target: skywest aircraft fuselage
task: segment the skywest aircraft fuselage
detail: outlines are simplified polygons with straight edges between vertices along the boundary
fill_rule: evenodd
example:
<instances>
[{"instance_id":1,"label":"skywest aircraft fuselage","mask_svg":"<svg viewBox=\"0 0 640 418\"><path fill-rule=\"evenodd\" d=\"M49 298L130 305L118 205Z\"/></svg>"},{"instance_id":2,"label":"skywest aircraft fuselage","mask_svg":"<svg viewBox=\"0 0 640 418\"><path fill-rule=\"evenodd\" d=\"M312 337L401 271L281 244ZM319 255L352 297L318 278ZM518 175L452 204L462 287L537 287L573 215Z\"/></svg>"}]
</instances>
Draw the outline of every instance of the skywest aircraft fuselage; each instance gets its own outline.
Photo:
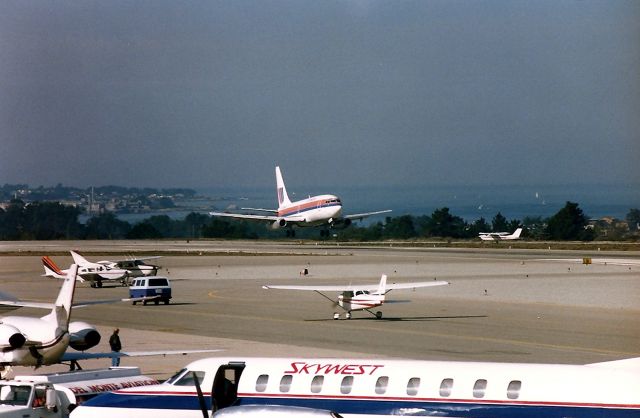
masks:
<instances>
[{"instance_id":1,"label":"skywest aircraft fuselage","mask_svg":"<svg viewBox=\"0 0 640 418\"><path fill-rule=\"evenodd\" d=\"M229 406L274 405L285 407L302 407L334 411L347 418L381 417L395 415L476 418L531 417L541 418L640 417L640 358L583 365L534 364L365 359L323 358L210 358L193 362L161 385L120 390L91 399L74 411L74 418L116 418L133 416L143 418L201 417L194 377L198 380L208 410L219 410Z\"/></svg>"}]
</instances>

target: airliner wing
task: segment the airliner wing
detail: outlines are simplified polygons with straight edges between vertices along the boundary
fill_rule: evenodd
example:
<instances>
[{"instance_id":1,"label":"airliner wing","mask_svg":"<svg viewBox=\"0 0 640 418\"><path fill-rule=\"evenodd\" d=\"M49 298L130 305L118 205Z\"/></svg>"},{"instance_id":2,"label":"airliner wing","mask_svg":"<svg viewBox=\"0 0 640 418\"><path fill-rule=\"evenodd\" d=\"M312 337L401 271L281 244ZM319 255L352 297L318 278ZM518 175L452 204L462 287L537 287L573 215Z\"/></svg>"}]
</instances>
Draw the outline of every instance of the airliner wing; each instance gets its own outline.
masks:
<instances>
[{"instance_id":1,"label":"airliner wing","mask_svg":"<svg viewBox=\"0 0 640 418\"><path fill-rule=\"evenodd\" d=\"M230 218L239 219L251 221L266 222L274 222L279 221L283 219L291 223L301 222L305 222L306 218L302 216L295 215L282 217L267 215L261 215L239 214L235 213L215 212L209 212L210 216L222 217L226 217Z\"/></svg>"},{"instance_id":2,"label":"airliner wing","mask_svg":"<svg viewBox=\"0 0 640 418\"><path fill-rule=\"evenodd\" d=\"M265 289L292 290L321 291L335 291L339 292L346 291L358 291L362 290L369 291L377 291L379 288L379 283L374 284L358 285L348 285L336 286L330 285L326 286L302 285L266 285L262 287ZM386 284L386 290L388 291L396 289L407 289L437 286L448 285L450 282L442 281L429 281L425 282L414 282L402 283Z\"/></svg>"},{"instance_id":3,"label":"airliner wing","mask_svg":"<svg viewBox=\"0 0 640 418\"><path fill-rule=\"evenodd\" d=\"M249 208L243 207L242 210L250 210L264 212L272 213L276 213L279 212L275 209L256 208Z\"/></svg>"},{"instance_id":4,"label":"airliner wing","mask_svg":"<svg viewBox=\"0 0 640 418\"><path fill-rule=\"evenodd\" d=\"M182 355L204 353L210 353L224 351L220 349L210 349L208 350L183 350L161 351L115 352L87 353L89 352L65 352L60 361L74 361L105 358L124 357L140 357L147 356L170 355Z\"/></svg>"},{"instance_id":5,"label":"airliner wing","mask_svg":"<svg viewBox=\"0 0 640 418\"><path fill-rule=\"evenodd\" d=\"M392 212L392 210L383 210L379 211L369 212L364 213L354 214L344 216L345 219L356 220L361 220L361 219L375 215Z\"/></svg>"}]
</instances>

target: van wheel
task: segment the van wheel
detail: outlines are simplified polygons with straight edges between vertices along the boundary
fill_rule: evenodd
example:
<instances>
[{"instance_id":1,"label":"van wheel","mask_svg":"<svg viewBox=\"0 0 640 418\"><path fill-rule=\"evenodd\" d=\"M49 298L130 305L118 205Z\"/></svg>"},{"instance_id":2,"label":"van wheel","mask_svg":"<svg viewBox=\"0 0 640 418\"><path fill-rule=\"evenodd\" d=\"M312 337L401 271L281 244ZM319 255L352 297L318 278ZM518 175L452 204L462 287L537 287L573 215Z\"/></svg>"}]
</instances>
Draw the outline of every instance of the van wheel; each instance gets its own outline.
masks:
<instances>
[{"instance_id":1,"label":"van wheel","mask_svg":"<svg viewBox=\"0 0 640 418\"><path fill-rule=\"evenodd\" d=\"M161 300L157 299L155 301L154 299L154 304L157 305L158 305L160 301Z\"/></svg>"}]
</instances>

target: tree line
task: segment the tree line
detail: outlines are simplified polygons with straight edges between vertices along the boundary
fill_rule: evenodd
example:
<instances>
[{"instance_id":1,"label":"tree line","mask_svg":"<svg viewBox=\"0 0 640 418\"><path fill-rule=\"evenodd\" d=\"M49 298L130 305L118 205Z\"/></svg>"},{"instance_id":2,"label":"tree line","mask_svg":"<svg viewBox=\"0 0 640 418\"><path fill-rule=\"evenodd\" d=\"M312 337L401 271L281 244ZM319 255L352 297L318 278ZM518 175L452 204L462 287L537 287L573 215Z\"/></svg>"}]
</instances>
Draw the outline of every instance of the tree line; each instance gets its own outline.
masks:
<instances>
[{"instance_id":1,"label":"tree line","mask_svg":"<svg viewBox=\"0 0 640 418\"><path fill-rule=\"evenodd\" d=\"M173 219L165 215L156 215L134 224L119 219L111 212L92 217L84 225L78 221L81 209L56 202L35 202L27 204L18 199L11 201L6 209L0 209L0 240L104 239L220 238L231 239L274 239L283 237L282 231L265 228L264 224L233 220L224 220L193 212L182 219ZM439 238L462 239L476 238L480 232L512 232L518 227L525 227L523 236L529 239L550 240L572 240L589 241L598 237L598 230L590 226L587 218L577 203L567 201L565 206L552 216L545 219L538 217L508 220L499 211L490 222L483 218L470 222L451 213L448 207L436 209L431 215L387 217L383 222L377 222L367 226L355 226L334 231L342 240L369 241L392 239ZM299 238L318 238L318 228L298 229L297 234ZM632 209L627 216L627 222L631 225L640 225L640 210Z\"/></svg>"}]
</instances>

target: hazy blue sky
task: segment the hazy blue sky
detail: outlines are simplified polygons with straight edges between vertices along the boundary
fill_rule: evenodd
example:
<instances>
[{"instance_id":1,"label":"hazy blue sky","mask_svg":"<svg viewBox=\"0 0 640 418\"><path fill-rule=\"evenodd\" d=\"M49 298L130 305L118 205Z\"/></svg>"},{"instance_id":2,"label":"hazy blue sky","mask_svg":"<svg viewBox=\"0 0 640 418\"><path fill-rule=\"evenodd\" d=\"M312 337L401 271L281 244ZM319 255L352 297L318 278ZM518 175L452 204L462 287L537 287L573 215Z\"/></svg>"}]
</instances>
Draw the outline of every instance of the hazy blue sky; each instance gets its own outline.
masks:
<instances>
[{"instance_id":1,"label":"hazy blue sky","mask_svg":"<svg viewBox=\"0 0 640 418\"><path fill-rule=\"evenodd\" d=\"M80 186L109 184L164 187L269 186L274 183L273 166L280 163L288 183L303 185L370 185L640 183L640 1L543 0L529 1L409 1L245 0L215 1L51 1L0 1L0 183L62 184Z\"/></svg>"}]
</instances>

